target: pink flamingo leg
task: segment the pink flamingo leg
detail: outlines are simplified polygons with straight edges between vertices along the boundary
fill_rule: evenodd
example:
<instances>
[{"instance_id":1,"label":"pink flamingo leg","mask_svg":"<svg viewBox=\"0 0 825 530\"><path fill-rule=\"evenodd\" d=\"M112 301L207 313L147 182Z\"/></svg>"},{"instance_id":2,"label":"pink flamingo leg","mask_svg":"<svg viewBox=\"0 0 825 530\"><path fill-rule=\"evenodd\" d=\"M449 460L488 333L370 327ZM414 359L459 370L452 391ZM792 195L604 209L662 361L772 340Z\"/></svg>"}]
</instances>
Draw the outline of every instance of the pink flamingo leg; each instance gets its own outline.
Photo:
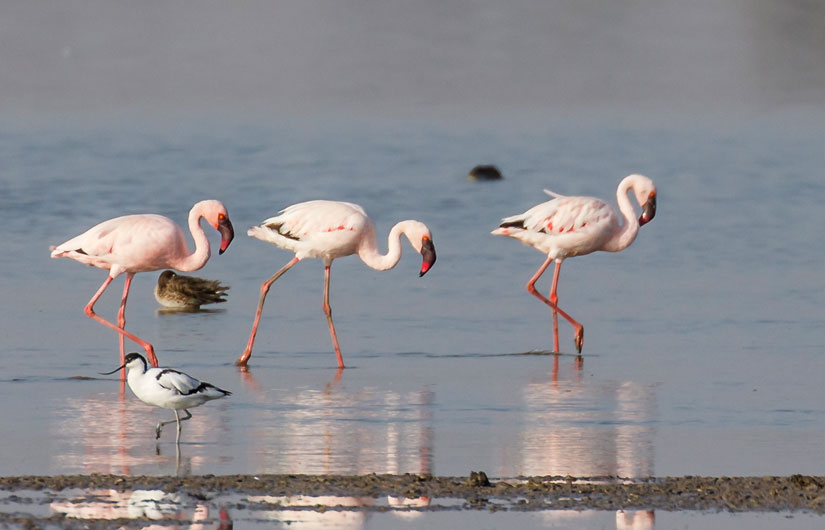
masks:
<instances>
[{"instance_id":1,"label":"pink flamingo leg","mask_svg":"<svg viewBox=\"0 0 825 530\"><path fill-rule=\"evenodd\" d=\"M544 272L554 258L548 257L547 259L529 281L526 286L527 291L541 300L564 318L574 326L575 330L574 342L578 353L580 353L583 345L583 326L558 307L556 303L545 297L535 289L535 283ZM551 297L557 300L556 290L561 263L556 263L553 282L551 292ZM555 343L558 337L554 337ZM556 329L554 334L557 335Z\"/></svg>"},{"instance_id":2,"label":"pink flamingo leg","mask_svg":"<svg viewBox=\"0 0 825 530\"><path fill-rule=\"evenodd\" d=\"M329 303L329 297L330 275L331 264L325 264L325 274L324 295L323 310L327 319L331 337L337 358L338 366L338 370L345 368L332 318L332 314L331 307Z\"/></svg>"},{"instance_id":3,"label":"pink flamingo leg","mask_svg":"<svg viewBox=\"0 0 825 530\"><path fill-rule=\"evenodd\" d=\"M271 286L276 280L299 261L299 257L295 257L271 277L262 284L261 291L256 313L254 320L252 329L247 346L239 358L235 363L238 366L246 366L251 355L265 300Z\"/></svg>"},{"instance_id":4,"label":"pink flamingo leg","mask_svg":"<svg viewBox=\"0 0 825 530\"><path fill-rule=\"evenodd\" d=\"M106 279L84 309L85 314L89 317L106 326L135 342L145 349L148 357L153 366L158 367L158 362L152 345L145 341L104 319L94 312L94 305L113 279L110 275ZM127 275L127 279L120 310L123 314L131 277L131 275Z\"/></svg>"},{"instance_id":5,"label":"pink flamingo leg","mask_svg":"<svg viewBox=\"0 0 825 530\"><path fill-rule=\"evenodd\" d=\"M121 304L118 314L118 324L121 330L125 330L125 307L131 282L133 275L127 273L124 285ZM122 334L118 334L121 359L121 364L125 364L125 338ZM126 370L121 370L121 378L125 380L125 375L123 372Z\"/></svg>"},{"instance_id":6,"label":"pink flamingo leg","mask_svg":"<svg viewBox=\"0 0 825 530\"><path fill-rule=\"evenodd\" d=\"M550 293L549 300L554 304L558 304L557 286L560 268L561 263L557 262L555 266L554 275ZM559 345L558 322L558 314L556 310L552 310L552 315L554 338L554 351L558 353L560 349Z\"/></svg>"}]
</instances>

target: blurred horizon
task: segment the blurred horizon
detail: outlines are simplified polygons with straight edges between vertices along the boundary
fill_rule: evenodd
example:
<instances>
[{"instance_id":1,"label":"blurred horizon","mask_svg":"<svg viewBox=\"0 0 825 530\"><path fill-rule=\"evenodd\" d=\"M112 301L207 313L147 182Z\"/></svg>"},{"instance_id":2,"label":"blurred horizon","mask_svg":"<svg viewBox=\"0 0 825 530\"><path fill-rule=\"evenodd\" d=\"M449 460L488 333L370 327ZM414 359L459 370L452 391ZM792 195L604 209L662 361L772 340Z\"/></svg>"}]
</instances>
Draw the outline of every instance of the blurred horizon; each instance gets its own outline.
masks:
<instances>
[{"instance_id":1,"label":"blurred horizon","mask_svg":"<svg viewBox=\"0 0 825 530\"><path fill-rule=\"evenodd\" d=\"M110 2L83 0L76 2L11 2L0 5L0 110L6 119L24 123L69 120L111 121L130 120L166 121L210 117L253 121L277 119L405 119L516 122L560 117L628 122L757 119L788 112L792 121L809 119L825 105L825 4L801 0L786 2L754 0L684 2L644 0L622 2L522 0L504 5L493 1L401 2L359 3L324 0L295 3L255 1L237 2Z\"/></svg>"}]
</instances>

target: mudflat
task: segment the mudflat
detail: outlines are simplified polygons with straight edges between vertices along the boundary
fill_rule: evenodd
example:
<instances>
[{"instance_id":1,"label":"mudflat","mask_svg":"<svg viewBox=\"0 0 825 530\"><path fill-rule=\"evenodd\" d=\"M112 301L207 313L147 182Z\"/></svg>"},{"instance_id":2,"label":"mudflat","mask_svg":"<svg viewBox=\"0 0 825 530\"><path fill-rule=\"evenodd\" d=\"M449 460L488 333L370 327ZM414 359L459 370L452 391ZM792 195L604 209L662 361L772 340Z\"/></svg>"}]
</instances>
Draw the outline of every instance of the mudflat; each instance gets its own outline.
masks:
<instances>
[{"instance_id":1,"label":"mudflat","mask_svg":"<svg viewBox=\"0 0 825 530\"><path fill-rule=\"evenodd\" d=\"M670 477L628 480L611 477L524 477L502 480L488 479L484 472L472 472L468 477L439 477L426 474L382 475L281 475L129 476L98 474L0 477L0 490L13 491L25 490L106 489L122 491L144 489L211 497L232 494L283 496L354 497L385 497L464 499L461 509L546 510L551 509L585 509L606 510L629 509L755 511L800 511L825 512L825 477L803 475L752 477ZM423 509L444 509L436 503Z\"/></svg>"}]
</instances>

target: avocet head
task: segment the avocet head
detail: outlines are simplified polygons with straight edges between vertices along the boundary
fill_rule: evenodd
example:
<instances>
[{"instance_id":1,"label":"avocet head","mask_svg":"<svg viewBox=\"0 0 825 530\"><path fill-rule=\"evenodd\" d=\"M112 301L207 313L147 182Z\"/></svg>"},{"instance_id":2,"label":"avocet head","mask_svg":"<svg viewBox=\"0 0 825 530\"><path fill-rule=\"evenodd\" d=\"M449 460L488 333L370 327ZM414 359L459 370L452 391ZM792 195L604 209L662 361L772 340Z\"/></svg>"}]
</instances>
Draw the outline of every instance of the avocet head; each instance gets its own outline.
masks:
<instances>
[{"instance_id":1,"label":"avocet head","mask_svg":"<svg viewBox=\"0 0 825 530\"><path fill-rule=\"evenodd\" d=\"M126 355L124 360L124 364L116 369L106 373L101 373L101 375L110 375L119 371L125 368L128 370L133 369L140 369L141 372L145 372L147 368L147 361L141 354L132 352Z\"/></svg>"}]
</instances>

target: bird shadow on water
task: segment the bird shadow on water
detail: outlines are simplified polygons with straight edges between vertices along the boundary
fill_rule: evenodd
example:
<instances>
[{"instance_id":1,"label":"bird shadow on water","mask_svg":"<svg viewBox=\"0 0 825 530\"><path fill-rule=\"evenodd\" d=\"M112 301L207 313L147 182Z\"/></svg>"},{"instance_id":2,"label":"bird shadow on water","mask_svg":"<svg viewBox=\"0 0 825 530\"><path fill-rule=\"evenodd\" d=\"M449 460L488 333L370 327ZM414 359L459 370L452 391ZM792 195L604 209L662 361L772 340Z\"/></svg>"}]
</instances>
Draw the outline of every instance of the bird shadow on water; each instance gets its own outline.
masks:
<instances>
[{"instance_id":1,"label":"bird shadow on water","mask_svg":"<svg viewBox=\"0 0 825 530\"><path fill-rule=\"evenodd\" d=\"M228 312L225 308L206 309L200 308L156 308L156 314L160 316L166 316L180 314L219 314Z\"/></svg>"}]
</instances>

